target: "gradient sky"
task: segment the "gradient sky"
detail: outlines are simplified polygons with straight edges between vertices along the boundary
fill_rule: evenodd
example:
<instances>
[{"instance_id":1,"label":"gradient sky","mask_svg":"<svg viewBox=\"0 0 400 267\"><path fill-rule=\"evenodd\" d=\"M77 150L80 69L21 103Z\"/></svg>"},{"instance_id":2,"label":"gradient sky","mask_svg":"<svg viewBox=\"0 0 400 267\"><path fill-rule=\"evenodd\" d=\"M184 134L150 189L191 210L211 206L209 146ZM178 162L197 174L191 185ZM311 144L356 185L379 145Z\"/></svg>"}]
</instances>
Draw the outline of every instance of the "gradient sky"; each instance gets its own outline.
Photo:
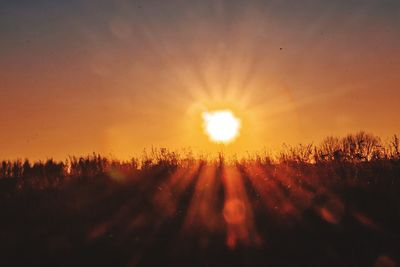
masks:
<instances>
[{"instance_id":1,"label":"gradient sky","mask_svg":"<svg viewBox=\"0 0 400 267\"><path fill-rule=\"evenodd\" d=\"M295 0L247 1L236 0L216 1L184 1L148 0L144 1L2 0L0 6L0 158L21 158L44 159L48 157L63 159L72 154L78 155L96 152L126 158L152 146L173 148L191 147L197 151L211 152L221 148L211 143L202 131L201 113L206 110L231 108L242 121L241 136L227 150L239 153L277 147L284 142L291 144L311 142L318 142L327 135L342 135L360 130L364 130L386 137L400 132L400 2L396 0L299 1Z\"/></svg>"}]
</instances>

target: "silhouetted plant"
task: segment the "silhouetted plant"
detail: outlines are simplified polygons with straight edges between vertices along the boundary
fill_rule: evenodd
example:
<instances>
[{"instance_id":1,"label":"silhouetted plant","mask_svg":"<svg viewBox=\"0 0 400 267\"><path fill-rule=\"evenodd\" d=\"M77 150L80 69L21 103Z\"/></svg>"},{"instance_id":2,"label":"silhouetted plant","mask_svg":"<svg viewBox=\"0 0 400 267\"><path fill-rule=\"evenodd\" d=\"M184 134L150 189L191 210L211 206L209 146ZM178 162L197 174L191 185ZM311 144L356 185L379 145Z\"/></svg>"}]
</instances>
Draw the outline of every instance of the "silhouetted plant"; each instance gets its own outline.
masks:
<instances>
[{"instance_id":1,"label":"silhouetted plant","mask_svg":"<svg viewBox=\"0 0 400 267\"><path fill-rule=\"evenodd\" d=\"M196 156L190 151L183 154L163 148L159 149L152 148L149 153L144 149L142 156L128 161L123 161L112 159L96 154L80 157L71 156L65 162L59 162L49 159L45 162L39 161L32 163L27 159L23 161L19 160L11 161L3 160L0 165L0 178L7 179L26 180L18 184L21 186L42 188L49 187L56 187L68 177L68 180L75 179L94 179L98 177L103 177L118 173L125 177L129 177L143 171L152 172L173 172L176 168L183 167L187 168L198 164L215 164L220 167L227 164L232 164L238 166L255 165L272 170L286 166L296 170L300 176L304 172L312 170L320 176L328 179L339 178L352 178L357 179L366 175L378 177L382 171L393 180L399 172L400 150L399 138L395 134L389 142L383 144L378 136L362 132L341 137L327 137L318 145L311 144L294 146L285 145L275 158L270 154L255 154L245 159L227 159L221 152L216 159L210 159L209 155L203 155Z\"/></svg>"}]
</instances>

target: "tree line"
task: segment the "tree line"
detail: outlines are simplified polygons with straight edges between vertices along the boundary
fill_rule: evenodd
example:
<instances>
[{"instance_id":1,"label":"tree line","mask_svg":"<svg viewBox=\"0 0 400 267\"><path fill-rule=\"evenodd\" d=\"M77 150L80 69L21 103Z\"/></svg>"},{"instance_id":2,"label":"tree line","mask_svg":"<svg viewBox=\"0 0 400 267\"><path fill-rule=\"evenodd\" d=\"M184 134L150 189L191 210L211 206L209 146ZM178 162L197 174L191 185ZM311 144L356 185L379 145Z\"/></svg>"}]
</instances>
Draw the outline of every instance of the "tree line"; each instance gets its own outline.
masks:
<instances>
[{"instance_id":1,"label":"tree line","mask_svg":"<svg viewBox=\"0 0 400 267\"><path fill-rule=\"evenodd\" d=\"M196 161L207 161L207 157L201 156L196 158L191 152L183 154L169 151L166 149L162 148L160 149L153 149L148 153L144 152L141 158L133 158L128 161L122 161L105 157L97 154L90 155L85 157L70 157L64 161L57 161L50 159L44 161L30 162L28 159L24 160L3 160L0 164L0 179L9 178L16 178L27 179L31 178L60 179L67 177L92 177L109 173L116 170L128 174L142 170L165 167L169 168L173 168L190 164ZM350 134L343 137L326 137L319 145L307 144L308 145L288 146L284 145L281 151L275 155L258 155L254 158L246 160L251 161L266 165L288 164L295 165L346 164L359 164L371 162L394 162L398 163L400 160L400 142L398 136L394 135L388 142L383 142L378 136L361 131L355 134ZM224 157L221 153L217 159L220 163L225 161ZM236 164L240 161L235 160Z\"/></svg>"}]
</instances>

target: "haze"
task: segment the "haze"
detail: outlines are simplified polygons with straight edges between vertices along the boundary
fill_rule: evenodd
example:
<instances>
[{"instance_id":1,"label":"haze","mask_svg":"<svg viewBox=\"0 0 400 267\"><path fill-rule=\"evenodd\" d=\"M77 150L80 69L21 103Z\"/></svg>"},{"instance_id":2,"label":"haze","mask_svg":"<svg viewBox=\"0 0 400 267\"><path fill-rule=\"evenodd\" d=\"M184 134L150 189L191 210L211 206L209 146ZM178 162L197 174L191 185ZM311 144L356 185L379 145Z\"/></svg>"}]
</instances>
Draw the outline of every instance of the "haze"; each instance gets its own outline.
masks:
<instances>
[{"instance_id":1,"label":"haze","mask_svg":"<svg viewBox=\"0 0 400 267\"><path fill-rule=\"evenodd\" d=\"M63 159L69 155L82 155L95 152L126 158L153 146L175 149L190 147L197 151L214 152L219 149L202 131L202 112L218 109L231 109L242 121L240 137L226 148L235 153L256 150L266 147L278 147L284 142L293 144L319 141L327 135L342 135L360 130L365 130L384 137L400 132L400 125L398 121L400 92L400 2L395 0L347 1L277 1L112 1L21 1L0 2L0 158Z\"/></svg>"}]
</instances>

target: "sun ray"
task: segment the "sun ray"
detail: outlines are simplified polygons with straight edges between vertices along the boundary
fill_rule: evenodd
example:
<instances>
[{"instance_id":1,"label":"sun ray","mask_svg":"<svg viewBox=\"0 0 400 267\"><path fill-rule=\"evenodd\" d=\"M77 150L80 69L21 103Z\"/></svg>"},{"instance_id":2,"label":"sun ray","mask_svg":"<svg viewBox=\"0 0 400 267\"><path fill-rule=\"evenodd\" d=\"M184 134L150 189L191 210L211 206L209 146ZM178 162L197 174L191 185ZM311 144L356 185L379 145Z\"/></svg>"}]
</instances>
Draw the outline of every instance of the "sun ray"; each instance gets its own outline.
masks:
<instances>
[{"instance_id":1,"label":"sun ray","mask_svg":"<svg viewBox=\"0 0 400 267\"><path fill-rule=\"evenodd\" d=\"M189 206L183 228L183 232L198 231L205 231L209 233L215 232L222 229L222 221L218 209L218 203L219 201L218 194L221 185L219 180L216 175L216 167L213 165L204 165L201 171L197 182L195 186L194 192L191 200Z\"/></svg>"},{"instance_id":2,"label":"sun ray","mask_svg":"<svg viewBox=\"0 0 400 267\"><path fill-rule=\"evenodd\" d=\"M225 198L223 212L224 219L227 225L226 242L227 246L232 249L236 247L238 243L244 243L245 245L258 244L262 241L261 240L256 230L256 227L253 218L253 209L248 199L247 193L243 183L243 178L238 170L236 166L222 166L222 180L225 192Z\"/></svg>"}]
</instances>

